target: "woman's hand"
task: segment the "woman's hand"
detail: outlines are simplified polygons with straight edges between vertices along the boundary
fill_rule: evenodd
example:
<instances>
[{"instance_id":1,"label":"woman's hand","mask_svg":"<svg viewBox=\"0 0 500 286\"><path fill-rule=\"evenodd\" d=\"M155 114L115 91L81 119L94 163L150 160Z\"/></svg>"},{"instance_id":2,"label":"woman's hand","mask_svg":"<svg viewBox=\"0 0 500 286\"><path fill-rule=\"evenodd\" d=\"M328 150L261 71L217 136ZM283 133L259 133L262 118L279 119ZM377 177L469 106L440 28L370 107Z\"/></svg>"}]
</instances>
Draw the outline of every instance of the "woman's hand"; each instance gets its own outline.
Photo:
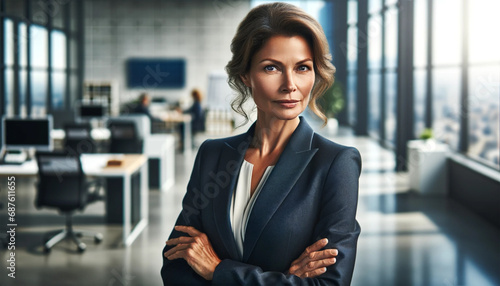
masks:
<instances>
[{"instance_id":1,"label":"woman's hand","mask_svg":"<svg viewBox=\"0 0 500 286\"><path fill-rule=\"evenodd\" d=\"M292 262L291 266L288 271L288 273L303 278L309 277L310 278L316 277L326 272L326 267L333 265L336 261L335 257L339 254L337 249L328 249L320 251L319 250L326 246L329 240L325 238L318 241L306 248L299 258Z\"/></svg>"},{"instance_id":2,"label":"woman's hand","mask_svg":"<svg viewBox=\"0 0 500 286\"><path fill-rule=\"evenodd\" d=\"M175 230L186 233L190 236L184 236L168 240L165 244L170 245L176 245L172 248L163 254L165 257L170 260L182 258L186 261L195 272L207 280L212 280L215 269L221 261L215 252L206 234L199 231L192 227L186 226L175 226Z\"/></svg>"}]
</instances>

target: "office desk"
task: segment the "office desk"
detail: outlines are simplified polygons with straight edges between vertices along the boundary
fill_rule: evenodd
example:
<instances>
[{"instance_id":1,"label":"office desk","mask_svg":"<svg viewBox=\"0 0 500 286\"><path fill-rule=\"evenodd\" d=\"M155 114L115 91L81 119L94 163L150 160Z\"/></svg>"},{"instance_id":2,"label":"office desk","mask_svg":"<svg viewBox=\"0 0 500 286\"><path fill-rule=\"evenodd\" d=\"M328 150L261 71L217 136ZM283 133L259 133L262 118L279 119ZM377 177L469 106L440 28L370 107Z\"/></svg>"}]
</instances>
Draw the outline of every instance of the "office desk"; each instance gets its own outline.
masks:
<instances>
[{"instance_id":1,"label":"office desk","mask_svg":"<svg viewBox=\"0 0 500 286\"><path fill-rule=\"evenodd\" d=\"M171 134L151 134L144 140L144 152L147 156L149 160L148 170L149 176L149 188L157 188L164 192L174 185L175 181L175 136Z\"/></svg>"},{"instance_id":2,"label":"office desk","mask_svg":"<svg viewBox=\"0 0 500 286\"><path fill-rule=\"evenodd\" d=\"M131 244L148 224L148 207L147 168L147 157L140 154L83 154L81 157L83 171L87 176L102 177L106 178L108 182L106 205L106 211L107 221L111 223L120 222L123 226L122 242L126 246ZM38 167L35 160L25 162L21 165L0 165L0 176L16 175L27 176L36 176L38 173ZM122 160L122 165L117 167L107 167L106 164L109 159L117 159ZM122 201L122 204L116 204L117 201ZM136 188L132 185L135 184Z\"/></svg>"},{"instance_id":3,"label":"office desk","mask_svg":"<svg viewBox=\"0 0 500 286\"><path fill-rule=\"evenodd\" d=\"M148 169L150 173L149 178L149 187L155 189L157 188L163 191L169 190L168 189L175 184L175 175L174 171L175 161L175 143L173 135L169 134L149 134L149 133L144 136L143 142L144 141L143 153L148 156L150 169ZM97 142L101 144L105 141L109 140L111 136L110 130L106 128L95 128L91 130L91 137ZM53 129L51 132L52 139L54 140L54 146L60 149L64 149L63 142L65 135L65 131L62 129ZM176 119L181 120L188 120L190 123L190 117L188 114L188 117L182 116ZM189 144L191 144L191 134L189 136ZM191 133L189 124L187 132ZM155 169L150 167L154 165Z\"/></svg>"},{"instance_id":4,"label":"office desk","mask_svg":"<svg viewBox=\"0 0 500 286\"><path fill-rule=\"evenodd\" d=\"M184 124L184 137L182 138L184 143L184 148L183 153L190 158L192 151L192 136L191 123L192 119L191 115L187 114L180 113L176 111L163 111L165 112L160 112L155 115L162 119L164 124L168 127L168 126L173 124L175 125Z\"/></svg>"}]
</instances>

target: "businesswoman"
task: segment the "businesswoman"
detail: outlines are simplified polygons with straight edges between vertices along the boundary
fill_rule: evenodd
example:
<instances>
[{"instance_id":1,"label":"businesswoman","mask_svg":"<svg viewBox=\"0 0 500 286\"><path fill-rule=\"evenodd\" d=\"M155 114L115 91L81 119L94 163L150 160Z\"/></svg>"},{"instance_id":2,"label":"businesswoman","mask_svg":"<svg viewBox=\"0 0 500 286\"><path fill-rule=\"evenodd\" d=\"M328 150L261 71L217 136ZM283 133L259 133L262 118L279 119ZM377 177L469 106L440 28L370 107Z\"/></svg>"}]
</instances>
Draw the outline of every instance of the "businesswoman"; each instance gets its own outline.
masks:
<instances>
[{"instance_id":1,"label":"businesswoman","mask_svg":"<svg viewBox=\"0 0 500 286\"><path fill-rule=\"evenodd\" d=\"M358 193L358 182L361 166L360 156L357 150L334 143L314 133L304 119L298 116L307 106L323 118L315 102L333 82L334 67L331 63L326 38L319 24L302 10L289 4L275 3L259 6L251 10L239 26L231 46L233 56L226 68L231 86L240 92L232 107L246 116L241 104L251 97L257 106L257 120L245 134L223 139L204 141L198 152L183 203L183 208L175 227L162 253L164 258L161 273L165 285L349 285L351 280L360 228L355 219Z\"/></svg>"}]
</instances>

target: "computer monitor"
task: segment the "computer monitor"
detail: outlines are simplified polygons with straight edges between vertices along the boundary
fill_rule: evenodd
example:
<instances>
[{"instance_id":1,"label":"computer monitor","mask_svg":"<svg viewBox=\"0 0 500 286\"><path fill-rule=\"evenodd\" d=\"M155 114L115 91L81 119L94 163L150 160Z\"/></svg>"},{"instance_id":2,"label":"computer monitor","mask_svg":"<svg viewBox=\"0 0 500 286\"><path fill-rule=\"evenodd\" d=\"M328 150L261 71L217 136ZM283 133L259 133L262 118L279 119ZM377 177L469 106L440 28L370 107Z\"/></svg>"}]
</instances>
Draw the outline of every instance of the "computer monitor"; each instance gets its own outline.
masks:
<instances>
[{"instance_id":1,"label":"computer monitor","mask_svg":"<svg viewBox=\"0 0 500 286\"><path fill-rule=\"evenodd\" d=\"M106 115L106 108L104 105L94 104L80 104L78 108L78 114L80 118L85 119L98 118L102 117Z\"/></svg>"},{"instance_id":2,"label":"computer monitor","mask_svg":"<svg viewBox=\"0 0 500 286\"><path fill-rule=\"evenodd\" d=\"M17 118L15 117L9 118L5 116L2 119L2 132L3 130L2 138L3 148L7 150L16 150L33 148L40 151L53 151L53 144L51 136L51 131L53 127L52 115L48 115L44 118Z\"/></svg>"}]
</instances>

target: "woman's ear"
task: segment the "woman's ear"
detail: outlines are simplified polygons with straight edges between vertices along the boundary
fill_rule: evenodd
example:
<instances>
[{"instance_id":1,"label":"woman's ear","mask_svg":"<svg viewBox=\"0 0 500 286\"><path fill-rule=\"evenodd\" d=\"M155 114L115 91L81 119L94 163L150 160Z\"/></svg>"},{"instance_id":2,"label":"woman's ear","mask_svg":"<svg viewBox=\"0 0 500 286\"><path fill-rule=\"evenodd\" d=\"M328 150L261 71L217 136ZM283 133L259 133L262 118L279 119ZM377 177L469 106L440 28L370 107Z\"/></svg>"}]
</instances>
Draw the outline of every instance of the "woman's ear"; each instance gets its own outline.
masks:
<instances>
[{"instance_id":1,"label":"woman's ear","mask_svg":"<svg viewBox=\"0 0 500 286\"><path fill-rule=\"evenodd\" d=\"M240 75L240 78L247 87L251 87L250 84L250 80L249 82L248 75L246 74L242 75Z\"/></svg>"}]
</instances>

